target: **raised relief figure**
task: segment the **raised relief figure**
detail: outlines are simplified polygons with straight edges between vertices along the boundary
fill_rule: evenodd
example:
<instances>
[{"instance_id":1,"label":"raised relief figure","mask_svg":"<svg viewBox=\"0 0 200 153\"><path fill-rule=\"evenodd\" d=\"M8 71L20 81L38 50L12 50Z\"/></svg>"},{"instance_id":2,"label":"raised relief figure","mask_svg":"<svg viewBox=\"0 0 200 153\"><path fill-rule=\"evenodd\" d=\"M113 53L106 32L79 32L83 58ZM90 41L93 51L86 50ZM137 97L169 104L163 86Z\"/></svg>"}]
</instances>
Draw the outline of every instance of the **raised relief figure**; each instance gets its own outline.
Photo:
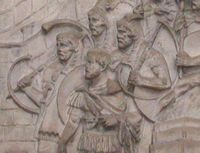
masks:
<instances>
[{"instance_id":1,"label":"raised relief figure","mask_svg":"<svg viewBox=\"0 0 200 153\"><path fill-rule=\"evenodd\" d=\"M110 65L112 70L117 73L117 79L124 92L132 98L129 102L134 104L134 108L131 110L139 115L144 118L144 122L142 122L143 128L144 129L140 129L142 134L145 138L141 140L139 147L139 152L148 152L148 145L151 144L151 136L152 126L151 122L153 122L156 120L156 116L159 112L164 106L163 102L159 101L164 94L169 90L171 85L171 81L169 73L167 64L163 55L159 52L153 49L148 43L144 42L143 30L141 25L142 17L140 14L134 13L132 14L128 14L121 19L121 20L117 22L117 37L119 50L115 50L112 55L112 64Z\"/></svg>"},{"instance_id":2,"label":"raised relief figure","mask_svg":"<svg viewBox=\"0 0 200 153\"><path fill-rule=\"evenodd\" d=\"M173 96L175 100L175 103L161 113L159 117L159 120L168 120L172 119L186 116L187 117L196 117L199 113L198 107L199 105L199 83L200 79L199 70L199 62L200 58L199 56L195 56L191 57L184 49L184 44L185 40L188 35L188 29L192 23L199 23L197 15L199 11L198 4L194 1L189 1L179 0L181 1L176 1L178 5L179 9L179 13L176 20L175 25L175 29L178 34L179 42L179 51L176 58L176 66L178 67L179 73L179 79L176 84L172 92L168 94L170 94L171 98Z\"/></svg>"},{"instance_id":3,"label":"raised relief figure","mask_svg":"<svg viewBox=\"0 0 200 153\"><path fill-rule=\"evenodd\" d=\"M76 90L77 93L82 94L84 98L80 101L79 108L84 113L80 118L81 122L80 122L83 127L82 133L78 142L77 148L78 152L85 153L100 153L98 152L106 153L115 152L119 153L123 152L127 153L132 152L136 152L137 147L140 137L140 125L141 119L140 115L131 111L130 104L127 103L125 96L120 87L117 81L113 79L109 72L108 64L111 62L110 55L103 50L97 48L93 48L87 53L85 71L85 78L88 83L86 87L83 87ZM64 132L68 133L68 128ZM63 136L66 134L64 133Z\"/></svg>"},{"instance_id":4,"label":"raised relief figure","mask_svg":"<svg viewBox=\"0 0 200 153\"><path fill-rule=\"evenodd\" d=\"M99 48L104 48L108 47L108 36L109 22L108 20L106 7L108 2L108 0L98 0L95 6L90 10L89 10L88 14L89 26L90 32L91 30L92 37L94 41L94 45Z\"/></svg>"},{"instance_id":5,"label":"raised relief figure","mask_svg":"<svg viewBox=\"0 0 200 153\"><path fill-rule=\"evenodd\" d=\"M185 39L188 35L190 25L195 24L200 22L199 13L200 4L198 0L150 0L143 3L143 0L138 1L126 0L98 0L93 8L87 12L89 30L76 21L61 19L55 20L46 24L43 28L44 32L41 37L46 31L44 42L50 51L53 43L51 36L59 31L63 31L56 36L56 56L50 58L40 66L34 69L36 63L31 63L28 67L33 69L33 71L19 79L10 79L10 85L13 89L14 96L9 92L11 98L25 110L38 115L36 126L36 130L38 143L37 153L147 153L151 152L151 145L156 144L152 133L156 131L153 124L158 121L171 120L184 116L194 117L199 116L200 71L200 56L192 56L184 50L184 43ZM128 11L121 11L119 4L125 8L132 4L136 5L132 13L127 14L121 18L121 14L114 19L111 11L124 14ZM175 47L165 50L165 47L170 48L171 43L175 43ZM14 97L26 99L20 103ZM173 49L177 49L177 53L172 55ZM169 38L173 37L173 41L168 42ZM15 64L19 64L20 58ZM83 41L86 36L88 40ZM27 104L26 100L32 102ZM158 50L153 48L158 46ZM54 28L55 32L50 30ZM36 109L32 108L33 104ZM135 6L131 5L131 9ZM115 24L114 20L118 20ZM178 7L174 4L177 3Z\"/></svg>"},{"instance_id":6,"label":"raised relief figure","mask_svg":"<svg viewBox=\"0 0 200 153\"><path fill-rule=\"evenodd\" d=\"M18 87L23 89L23 90L27 95L29 97L33 100L40 105L40 103L46 101L48 96L48 91L50 94L50 90L53 90L54 87L59 75L65 69L67 65L72 64L72 62L70 63L69 61L73 55L77 52L77 45L78 41L82 38L81 34L77 33L62 33L57 36L57 58L50 62L45 64L38 68L38 71L42 71L42 76L43 74L42 80L41 91L35 90L34 89L30 90L26 90L26 87L30 87L35 76L29 75L25 76L21 79L18 82Z\"/></svg>"},{"instance_id":7,"label":"raised relief figure","mask_svg":"<svg viewBox=\"0 0 200 153\"><path fill-rule=\"evenodd\" d=\"M59 138L59 135L62 130L63 125L62 124L59 117L57 108L56 97L57 91L60 85L60 81L64 78L67 73L77 66L75 59L76 54L78 54L79 50L78 46L82 38L82 34L77 32L67 32L58 34L56 39L57 43L57 58L46 65L40 73L41 77L39 77L41 84L41 89L39 90L34 89L31 85L35 77L31 77L27 76L23 77L18 83L18 87L22 89L25 93L30 98L40 105L45 105L42 107L46 107L41 114L42 119L39 124L41 124L39 130L39 153L51 153L49 152L55 153L57 148L57 142ZM81 61L78 62L81 63Z\"/></svg>"},{"instance_id":8,"label":"raised relief figure","mask_svg":"<svg viewBox=\"0 0 200 153\"><path fill-rule=\"evenodd\" d=\"M144 24L145 28L144 29L145 40L152 43L155 43L153 42L160 30L163 24L164 24L170 27L173 27L176 16L177 11L175 1L167 0L152 0L145 3L143 3L136 8L136 12L137 11L144 14L145 23Z\"/></svg>"},{"instance_id":9,"label":"raised relief figure","mask_svg":"<svg viewBox=\"0 0 200 153\"><path fill-rule=\"evenodd\" d=\"M183 76L179 81L176 87L175 92L175 96L178 97L182 95L184 93L195 87L200 85L200 75L198 71L195 74L194 72L184 76L184 72L183 75ZM196 67L197 70L200 65L200 56L198 56L192 57L185 52L180 52L182 53L177 54L176 65L179 67L186 69L191 69L195 67Z\"/></svg>"},{"instance_id":10,"label":"raised relief figure","mask_svg":"<svg viewBox=\"0 0 200 153\"><path fill-rule=\"evenodd\" d=\"M118 36L117 34L119 50L113 52L113 66L117 68L119 72L118 77L120 80L121 84L127 88L133 88L131 89L134 94L134 98L140 102L138 102L139 106L147 117L151 119L155 114L153 106L146 108L141 105L147 105L150 101L154 100L159 99L165 90L169 89L171 85L171 80L169 75L167 63L161 53L157 51L152 48L146 43L143 40L142 30L141 25L141 16L135 13L134 14L130 14L124 17L124 18L117 22ZM125 66L120 66L120 62L123 65L129 65L129 67ZM142 99L147 102L147 103L141 102Z\"/></svg>"}]
</instances>

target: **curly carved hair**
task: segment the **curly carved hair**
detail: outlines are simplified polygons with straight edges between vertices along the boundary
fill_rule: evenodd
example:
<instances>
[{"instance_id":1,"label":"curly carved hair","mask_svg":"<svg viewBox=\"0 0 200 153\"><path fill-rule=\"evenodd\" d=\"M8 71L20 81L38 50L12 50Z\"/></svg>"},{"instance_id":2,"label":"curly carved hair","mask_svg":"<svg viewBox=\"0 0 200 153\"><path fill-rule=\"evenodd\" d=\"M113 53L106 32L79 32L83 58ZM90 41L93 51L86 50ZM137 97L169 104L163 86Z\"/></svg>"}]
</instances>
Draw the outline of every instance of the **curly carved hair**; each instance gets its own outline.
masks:
<instances>
[{"instance_id":1,"label":"curly carved hair","mask_svg":"<svg viewBox=\"0 0 200 153\"><path fill-rule=\"evenodd\" d=\"M87 58L86 56L87 61L95 61L104 68L105 68L111 63L111 59L110 54L106 53L104 50L97 48L92 48L94 49L90 49L87 54Z\"/></svg>"}]
</instances>

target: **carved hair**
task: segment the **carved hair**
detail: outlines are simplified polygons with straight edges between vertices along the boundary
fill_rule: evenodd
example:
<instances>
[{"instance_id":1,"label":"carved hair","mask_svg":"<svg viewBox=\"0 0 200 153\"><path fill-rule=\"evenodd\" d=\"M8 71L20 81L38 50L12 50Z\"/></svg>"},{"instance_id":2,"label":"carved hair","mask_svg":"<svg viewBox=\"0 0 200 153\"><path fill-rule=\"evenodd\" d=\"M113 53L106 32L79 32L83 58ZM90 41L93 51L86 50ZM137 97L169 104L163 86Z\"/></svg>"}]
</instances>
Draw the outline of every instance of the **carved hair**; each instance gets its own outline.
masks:
<instances>
[{"instance_id":1,"label":"carved hair","mask_svg":"<svg viewBox=\"0 0 200 153\"><path fill-rule=\"evenodd\" d=\"M104 50L97 48L92 48L94 49L90 49L87 54L87 60L94 60L100 65L104 68L105 68L110 64L111 60L110 54L106 53Z\"/></svg>"},{"instance_id":2,"label":"carved hair","mask_svg":"<svg viewBox=\"0 0 200 153\"><path fill-rule=\"evenodd\" d=\"M141 20L144 18L139 14L134 12L132 13L126 14L121 20L117 21L117 26L124 26L126 27L133 33L137 32L141 35L143 31L143 29L142 31ZM135 30L136 29L138 30Z\"/></svg>"},{"instance_id":3,"label":"carved hair","mask_svg":"<svg viewBox=\"0 0 200 153\"><path fill-rule=\"evenodd\" d=\"M58 42L58 40L64 42L67 40L70 40L72 42L73 46L78 46L81 39L83 39L83 37L84 37L82 33L78 32L66 32L58 34L56 38L57 40Z\"/></svg>"},{"instance_id":4,"label":"carved hair","mask_svg":"<svg viewBox=\"0 0 200 153\"><path fill-rule=\"evenodd\" d=\"M92 16L96 14L100 16L104 21L106 27L108 27L108 19L106 15L107 13L106 8L107 0L98 0L94 7L90 10L89 9L88 16Z\"/></svg>"}]
</instances>

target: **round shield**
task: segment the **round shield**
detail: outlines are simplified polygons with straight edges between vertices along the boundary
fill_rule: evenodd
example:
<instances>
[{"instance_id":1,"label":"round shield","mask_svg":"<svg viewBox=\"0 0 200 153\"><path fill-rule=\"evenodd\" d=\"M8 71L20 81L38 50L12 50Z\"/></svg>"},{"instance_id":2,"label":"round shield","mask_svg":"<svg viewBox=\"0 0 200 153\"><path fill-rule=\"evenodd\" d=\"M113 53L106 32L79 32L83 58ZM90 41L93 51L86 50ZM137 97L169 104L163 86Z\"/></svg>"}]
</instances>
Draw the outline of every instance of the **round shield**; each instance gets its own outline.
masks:
<instances>
[{"instance_id":1,"label":"round shield","mask_svg":"<svg viewBox=\"0 0 200 153\"><path fill-rule=\"evenodd\" d=\"M171 88L164 90L157 90L149 89L141 87L136 87L135 91L137 96L136 95L135 102L136 102L138 107L143 114L144 115L150 120L154 122L155 122L157 116L160 112L162 108L160 104L159 105L160 100L167 96L170 91L173 90L174 86L175 86L179 76L175 62L176 58L177 50L176 45L173 39L174 39L170 33L166 28L161 28L161 29L157 35L155 41L153 45L153 48L160 52L163 56L167 66L168 66L168 69L171 80Z\"/></svg>"},{"instance_id":2,"label":"round shield","mask_svg":"<svg viewBox=\"0 0 200 153\"><path fill-rule=\"evenodd\" d=\"M69 106L69 100L68 102L69 97L72 93L73 92L77 91L75 90L77 89L84 85L85 81L84 76L84 66L82 65L77 67L67 74L66 75L66 76L61 83L60 87L59 88L57 97L58 113L61 119L61 121L65 124L67 120L67 109Z\"/></svg>"},{"instance_id":3,"label":"round shield","mask_svg":"<svg viewBox=\"0 0 200 153\"><path fill-rule=\"evenodd\" d=\"M7 83L8 91L9 93L8 98L12 98L15 103L20 107L26 111L32 113L39 113L40 111L39 106L37 102L34 103L32 99L31 98L31 97L26 96L29 94L24 94L31 92L31 86L28 86L22 89L18 85L19 80L26 76L30 76L31 79L40 72L36 70L33 70L30 66L30 64L31 56L29 55L21 57L15 61L9 70L8 74Z\"/></svg>"},{"instance_id":4,"label":"round shield","mask_svg":"<svg viewBox=\"0 0 200 153\"><path fill-rule=\"evenodd\" d=\"M7 84L9 93L8 98L12 98L15 103L20 107L26 111L32 113L40 113L40 101L35 100L31 95L34 91L31 89L32 85L29 87L23 88L19 88L17 84L24 77L29 76L33 78L37 76L42 78L44 76L38 76L40 70L41 65L45 64L46 65L45 61L51 62L53 56L53 59L58 57L54 55L56 52L55 48L56 44L56 35L63 32L79 32L83 34L83 38L81 40L79 48L80 48L81 52L77 53L76 62L84 62L79 60L82 60L88 48L93 47L93 41L88 30L84 26L79 23L75 21L64 19L57 19L59 20L54 20L50 22L46 23L42 26L43 32L38 34L35 39L37 41L41 43L36 47L38 48L32 47L29 51L33 53L34 57L26 56L21 57L16 60L13 64L9 70L8 75L8 79ZM30 45L35 45L34 42L29 41ZM36 85L36 89L41 88ZM36 95L36 99L40 99ZM42 90L39 91L42 92Z\"/></svg>"}]
</instances>

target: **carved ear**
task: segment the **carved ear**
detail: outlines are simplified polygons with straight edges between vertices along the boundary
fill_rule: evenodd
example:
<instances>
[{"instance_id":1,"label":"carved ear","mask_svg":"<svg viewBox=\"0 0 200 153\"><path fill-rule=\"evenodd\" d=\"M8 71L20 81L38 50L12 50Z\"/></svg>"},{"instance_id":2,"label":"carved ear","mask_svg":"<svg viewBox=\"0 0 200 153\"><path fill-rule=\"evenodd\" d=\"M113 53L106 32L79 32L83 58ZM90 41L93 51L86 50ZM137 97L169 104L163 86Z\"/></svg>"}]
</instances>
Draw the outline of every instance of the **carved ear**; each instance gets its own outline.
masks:
<instances>
[{"instance_id":1,"label":"carved ear","mask_svg":"<svg viewBox=\"0 0 200 153\"><path fill-rule=\"evenodd\" d=\"M75 51L76 54L79 50L80 52L83 47L82 42L81 42L79 43L78 43L77 47L74 49Z\"/></svg>"}]
</instances>

